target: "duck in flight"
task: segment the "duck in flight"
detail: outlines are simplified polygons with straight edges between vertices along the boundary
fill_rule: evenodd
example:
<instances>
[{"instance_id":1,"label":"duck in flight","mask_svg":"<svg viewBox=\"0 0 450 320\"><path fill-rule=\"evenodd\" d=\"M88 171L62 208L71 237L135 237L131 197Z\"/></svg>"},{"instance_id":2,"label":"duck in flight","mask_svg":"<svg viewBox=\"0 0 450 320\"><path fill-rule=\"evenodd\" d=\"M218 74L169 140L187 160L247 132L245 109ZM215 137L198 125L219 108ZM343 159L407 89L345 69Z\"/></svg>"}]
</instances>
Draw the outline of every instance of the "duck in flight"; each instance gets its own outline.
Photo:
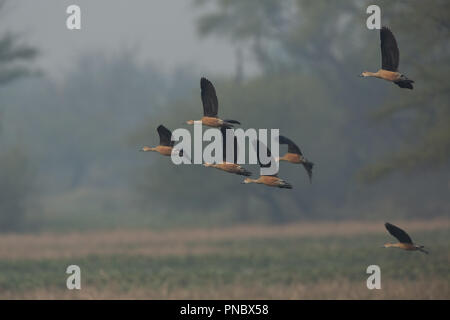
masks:
<instances>
[{"instance_id":1,"label":"duck in flight","mask_svg":"<svg viewBox=\"0 0 450 320\"><path fill-rule=\"evenodd\" d=\"M209 80L205 78L201 78L200 84L201 88L201 96L203 107L204 114L201 120L188 120L186 123L190 125L197 123L212 127L221 127L232 128L234 124L240 124L240 122L235 120L223 120L218 117L218 101L215 89L213 85Z\"/></svg>"},{"instance_id":2,"label":"duck in flight","mask_svg":"<svg viewBox=\"0 0 450 320\"><path fill-rule=\"evenodd\" d=\"M267 186L280 188L291 189L293 188L291 184L280 178L279 178L277 174L272 175L262 175L257 179L245 178L242 183L247 184L251 183L262 184ZM261 168L266 167L270 167L271 163L276 160L271 156L271 150L258 140L255 144L256 146L258 162ZM266 148L267 156L271 158L268 164L262 164L260 160L259 153L259 146L260 144Z\"/></svg>"},{"instance_id":3,"label":"duck in flight","mask_svg":"<svg viewBox=\"0 0 450 320\"><path fill-rule=\"evenodd\" d=\"M237 139L235 135L233 140L234 156L234 162L227 162L226 153L226 148L227 144L226 133L227 128L222 127L220 128L222 135L223 163L213 163L215 164L207 163L204 164L205 167L211 167L230 173L246 176L251 176L251 172L237 164Z\"/></svg>"},{"instance_id":4,"label":"duck in flight","mask_svg":"<svg viewBox=\"0 0 450 320\"><path fill-rule=\"evenodd\" d=\"M386 248L391 247L401 248L400 249L411 251L415 251L417 250L425 253L428 254L427 250L423 250L424 246L413 244L412 240L408 234L403 230L398 227L393 225L389 223L385 223L385 226L389 233L396 238L399 242L397 243L387 243L383 246Z\"/></svg>"},{"instance_id":5,"label":"duck in flight","mask_svg":"<svg viewBox=\"0 0 450 320\"><path fill-rule=\"evenodd\" d=\"M374 77L386 80L392 82L397 85L401 88L413 89L413 85L414 81L409 79L398 71L399 61L399 51L396 40L393 34L390 29L386 27L382 27L380 31L381 48L382 60L382 65L381 69L374 73L366 71L361 73L360 77Z\"/></svg>"},{"instance_id":6,"label":"duck in flight","mask_svg":"<svg viewBox=\"0 0 450 320\"><path fill-rule=\"evenodd\" d=\"M145 146L140 149L140 151L145 152L157 152L165 156L171 156L173 152L179 152L179 156L182 157L183 155L183 150L179 150L174 149L174 143L171 139L172 134L171 131L162 125L159 125L157 129L158 135L159 133L160 142L158 146L154 147Z\"/></svg>"},{"instance_id":7,"label":"duck in flight","mask_svg":"<svg viewBox=\"0 0 450 320\"><path fill-rule=\"evenodd\" d=\"M307 172L310 182L312 182L312 171L314 164L306 159L303 155L300 149L293 141L288 138L284 136L279 136L279 144L288 144L288 152L283 156L276 159L279 161L285 161L296 164L302 164Z\"/></svg>"}]
</instances>

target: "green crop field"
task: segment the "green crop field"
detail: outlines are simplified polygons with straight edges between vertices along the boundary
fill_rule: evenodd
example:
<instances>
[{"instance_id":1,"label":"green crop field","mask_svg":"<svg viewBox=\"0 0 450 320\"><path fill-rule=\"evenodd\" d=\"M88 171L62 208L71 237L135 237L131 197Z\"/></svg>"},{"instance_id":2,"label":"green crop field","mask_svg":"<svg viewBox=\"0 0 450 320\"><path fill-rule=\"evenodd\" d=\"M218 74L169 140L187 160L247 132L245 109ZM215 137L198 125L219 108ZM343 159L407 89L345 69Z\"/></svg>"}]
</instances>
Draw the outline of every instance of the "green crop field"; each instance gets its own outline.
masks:
<instances>
[{"instance_id":1,"label":"green crop field","mask_svg":"<svg viewBox=\"0 0 450 320\"><path fill-rule=\"evenodd\" d=\"M0 235L0 298L60 299L97 299L101 298L148 299L204 298L219 299L404 299L450 299L450 275L449 271L450 253L450 225L448 220L426 221L400 222L410 233L414 241L426 246L430 254L382 248L384 242L395 241L384 229L382 222L311 223L272 227L264 226L240 226L223 229L204 229L159 231L139 230L122 230L79 233L48 233L32 235ZM66 267L73 264L81 268L81 290L67 290L66 285ZM369 265L378 265L381 269L381 290L367 290L366 282L369 275L365 271Z\"/></svg>"}]
</instances>

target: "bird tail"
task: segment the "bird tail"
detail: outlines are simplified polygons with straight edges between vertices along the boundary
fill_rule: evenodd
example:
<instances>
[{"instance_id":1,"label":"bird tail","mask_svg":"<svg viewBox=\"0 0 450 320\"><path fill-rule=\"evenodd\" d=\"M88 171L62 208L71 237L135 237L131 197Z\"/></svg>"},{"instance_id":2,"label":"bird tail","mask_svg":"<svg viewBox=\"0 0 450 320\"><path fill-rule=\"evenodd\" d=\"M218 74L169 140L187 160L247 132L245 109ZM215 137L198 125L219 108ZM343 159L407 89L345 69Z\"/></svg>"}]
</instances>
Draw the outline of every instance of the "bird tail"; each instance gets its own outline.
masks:
<instances>
[{"instance_id":1,"label":"bird tail","mask_svg":"<svg viewBox=\"0 0 450 320\"><path fill-rule=\"evenodd\" d=\"M424 246L419 246L418 250L421 252L426 253L424 254L429 254L429 252L424 249L423 250Z\"/></svg>"},{"instance_id":2,"label":"bird tail","mask_svg":"<svg viewBox=\"0 0 450 320\"><path fill-rule=\"evenodd\" d=\"M291 189L293 188L292 185L284 181L282 181L284 182L280 184L279 187L280 188Z\"/></svg>"},{"instance_id":3,"label":"bird tail","mask_svg":"<svg viewBox=\"0 0 450 320\"><path fill-rule=\"evenodd\" d=\"M238 121L236 120L226 119L228 120L225 120L223 121L229 123L234 124L242 124Z\"/></svg>"},{"instance_id":4,"label":"bird tail","mask_svg":"<svg viewBox=\"0 0 450 320\"><path fill-rule=\"evenodd\" d=\"M244 176L251 176L252 174L251 172L245 169L243 169L237 174Z\"/></svg>"},{"instance_id":5,"label":"bird tail","mask_svg":"<svg viewBox=\"0 0 450 320\"><path fill-rule=\"evenodd\" d=\"M396 84L401 88L413 89L413 87L412 83L414 83L414 80L409 79L405 76L402 76L402 78L394 83Z\"/></svg>"},{"instance_id":6,"label":"bird tail","mask_svg":"<svg viewBox=\"0 0 450 320\"><path fill-rule=\"evenodd\" d=\"M233 128L233 124L240 124L238 125L242 124L238 121L236 120L226 119L228 120L223 120L223 127L228 128L226 129L230 129Z\"/></svg>"},{"instance_id":7,"label":"bird tail","mask_svg":"<svg viewBox=\"0 0 450 320\"><path fill-rule=\"evenodd\" d=\"M312 170L314 166L314 163L311 162L306 160L303 164L303 165L307 172L309 177L310 183L312 183Z\"/></svg>"}]
</instances>

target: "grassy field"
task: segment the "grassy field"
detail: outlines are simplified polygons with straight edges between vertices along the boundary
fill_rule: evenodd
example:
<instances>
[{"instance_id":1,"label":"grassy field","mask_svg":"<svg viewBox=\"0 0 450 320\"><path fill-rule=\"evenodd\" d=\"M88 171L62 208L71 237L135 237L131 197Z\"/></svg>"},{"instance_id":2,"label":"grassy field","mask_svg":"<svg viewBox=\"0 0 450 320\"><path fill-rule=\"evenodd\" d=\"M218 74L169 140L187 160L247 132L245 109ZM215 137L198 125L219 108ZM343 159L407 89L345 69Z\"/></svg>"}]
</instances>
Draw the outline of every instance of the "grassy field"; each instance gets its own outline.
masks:
<instances>
[{"instance_id":1,"label":"grassy field","mask_svg":"<svg viewBox=\"0 0 450 320\"><path fill-rule=\"evenodd\" d=\"M83 233L48 233L32 235L0 235L0 299L7 299L175 299L179 298L194 299L443 299L450 299L450 219L440 219L428 221L393 221L407 230L415 241L426 246L430 254L381 248L382 244L394 240L385 230L382 222L303 223L285 226L240 226L221 229L195 229L160 231L138 230L91 231ZM81 267L82 289L70 291L66 289L66 267L72 263ZM373 264L381 266L381 290L368 290L366 286L366 268Z\"/></svg>"}]
</instances>

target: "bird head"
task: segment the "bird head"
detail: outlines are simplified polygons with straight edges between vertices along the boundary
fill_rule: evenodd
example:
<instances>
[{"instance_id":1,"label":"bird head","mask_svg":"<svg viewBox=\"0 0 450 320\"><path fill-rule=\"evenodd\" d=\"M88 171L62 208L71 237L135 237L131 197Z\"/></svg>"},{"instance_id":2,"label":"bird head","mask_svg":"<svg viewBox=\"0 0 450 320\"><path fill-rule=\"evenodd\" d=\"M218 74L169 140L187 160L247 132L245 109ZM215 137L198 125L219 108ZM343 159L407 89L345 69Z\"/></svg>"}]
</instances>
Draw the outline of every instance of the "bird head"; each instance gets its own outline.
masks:
<instances>
[{"instance_id":1,"label":"bird head","mask_svg":"<svg viewBox=\"0 0 450 320\"><path fill-rule=\"evenodd\" d=\"M143 152L147 152L152 151L152 148L147 146L143 146L139 151Z\"/></svg>"}]
</instances>

